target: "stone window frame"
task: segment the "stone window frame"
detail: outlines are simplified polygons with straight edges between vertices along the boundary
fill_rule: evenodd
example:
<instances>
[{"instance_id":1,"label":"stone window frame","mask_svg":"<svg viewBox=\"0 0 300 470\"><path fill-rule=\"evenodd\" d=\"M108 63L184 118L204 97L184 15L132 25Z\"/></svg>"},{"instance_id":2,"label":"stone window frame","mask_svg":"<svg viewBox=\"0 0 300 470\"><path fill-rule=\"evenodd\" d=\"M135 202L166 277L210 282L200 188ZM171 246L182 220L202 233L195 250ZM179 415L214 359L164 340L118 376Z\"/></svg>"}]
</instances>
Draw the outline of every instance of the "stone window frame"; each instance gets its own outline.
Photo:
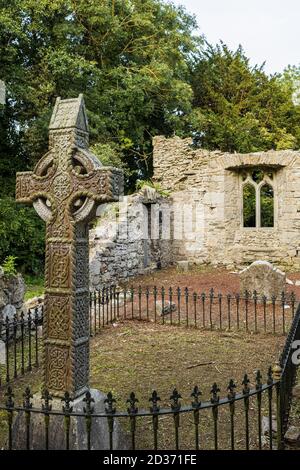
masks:
<instances>
[{"instance_id":1,"label":"stone window frame","mask_svg":"<svg viewBox=\"0 0 300 470\"><path fill-rule=\"evenodd\" d=\"M277 228L277 200L276 169L257 166L258 167L244 168L239 172L240 186L241 215L241 228L245 230L265 230L269 231ZM274 209L273 217L274 223L272 227L262 227L261 224L261 188L266 184L272 187L273 191L273 211ZM248 184L252 185L255 189L256 201L256 223L255 227L245 227L244 224L244 187ZM258 183L255 182L252 177L252 172L258 170L264 172L264 176L262 180ZM266 172L272 172L272 179L268 176ZM247 172L247 177L243 180L243 175Z\"/></svg>"}]
</instances>

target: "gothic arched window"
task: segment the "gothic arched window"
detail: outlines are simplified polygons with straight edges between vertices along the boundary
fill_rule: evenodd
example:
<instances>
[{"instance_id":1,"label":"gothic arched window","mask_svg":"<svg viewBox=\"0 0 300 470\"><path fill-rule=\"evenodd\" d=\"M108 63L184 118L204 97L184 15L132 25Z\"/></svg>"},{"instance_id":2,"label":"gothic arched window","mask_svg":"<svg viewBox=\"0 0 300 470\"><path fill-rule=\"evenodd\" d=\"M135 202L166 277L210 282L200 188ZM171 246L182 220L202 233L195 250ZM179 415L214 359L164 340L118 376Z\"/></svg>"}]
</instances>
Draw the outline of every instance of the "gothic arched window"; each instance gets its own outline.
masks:
<instances>
[{"instance_id":1,"label":"gothic arched window","mask_svg":"<svg viewBox=\"0 0 300 470\"><path fill-rule=\"evenodd\" d=\"M247 228L274 227L274 192L273 171L264 171L260 169L254 169L242 172L242 184L243 206L243 226Z\"/></svg>"}]
</instances>

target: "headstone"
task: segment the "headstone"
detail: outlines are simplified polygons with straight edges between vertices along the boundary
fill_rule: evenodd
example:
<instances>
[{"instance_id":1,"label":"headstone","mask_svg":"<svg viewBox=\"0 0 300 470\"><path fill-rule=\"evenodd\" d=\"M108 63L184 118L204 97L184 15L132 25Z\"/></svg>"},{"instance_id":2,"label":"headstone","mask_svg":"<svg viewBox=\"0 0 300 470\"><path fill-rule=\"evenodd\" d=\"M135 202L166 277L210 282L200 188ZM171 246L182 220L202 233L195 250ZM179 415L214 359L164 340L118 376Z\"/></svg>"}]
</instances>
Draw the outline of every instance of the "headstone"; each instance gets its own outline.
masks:
<instances>
[{"instance_id":1,"label":"headstone","mask_svg":"<svg viewBox=\"0 0 300 470\"><path fill-rule=\"evenodd\" d=\"M45 297L43 334L44 354L44 386L53 396L62 397L67 390L73 399L82 395L89 389L89 284L88 265L89 261L88 224L94 218L98 204L113 201L117 201L123 190L123 175L121 171L110 167L103 167L99 161L88 149L88 123L82 94L78 98L62 100L57 97L49 128L49 150L37 164L33 172L17 173L16 192L16 201L33 205L39 215L46 223Z\"/></svg>"},{"instance_id":2,"label":"headstone","mask_svg":"<svg viewBox=\"0 0 300 470\"><path fill-rule=\"evenodd\" d=\"M105 415L105 403L106 395L95 389L90 390L92 401L93 414L101 414L105 417L92 418L91 435L91 450L109 450L109 432L108 421ZM69 446L70 450L87 450L87 441L86 420L84 416L73 416L70 420ZM43 414L33 413L30 422L30 450L41 450L45 449L45 423ZM50 417L49 436L49 450L59 450L65 448L65 430L64 415ZM18 433L14 433L14 448L19 449L26 449L26 444L25 440L26 432L26 418L24 413L19 413L16 418L13 428L18 428ZM128 446L129 436L122 429L117 418L114 419L113 442L113 448L119 450L128 450ZM86 405L81 398L77 398L72 403L73 412L83 414L83 410ZM41 394L35 394L32 400L32 404L33 408L41 409L42 405ZM52 409L58 410L62 410L62 401L57 398L51 401Z\"/></svg>"},{"instance_id":3,"label":"headstone","mask_svg":"<svg viewBox=\"0 0 300 470\"><path fill-rule=\"evenodd\" d=\"M189 270L189 261L185 260L181 260L183 261L177 261L176 265L177 265L178 270L182 272L188 272Z\"/></svg>"},{"instance_id":4,"label":"headstone","mask_svg":"<svg viewBox=\"0 0 300 470\"><path fill-rule=\"evenodd\" d=\"M300 427L298 426L290 426L287 430L284 436L285 441L290 444L293 445L300 444Z\"/></svg>"},{"instance_id":5,"label":"headstone","mask_svg":"<svg viewBox=\"0 0 300 470\"><path fill-rule=\"evenodd\" d=\"M2 365L6 365L6 347L5 342L0 339L0 364Z\"/></svg>"},{"instance_id":6,"label":"headstone","mask_svg":"<svg viewBox=\"0 0 300 470\"><path fill-rule=\"evenodd\" d=\"M0 81L0 103L1 105L5 105L6 93L6 89L5 82L1 80Z\"/></svg>"},{"instance_id":7,"label":"headstone","mask_svg":"<svg viewBox=\"0 0 300 470\"><path fill-rule=\"evenodd\" d=\"M239 273L240 281L240 291L243 292L247 291L250 292L257 291L259 296L265 295L269 300L273 296L280 297L281 293L286 291L286 274L266 261L256 261L244 269Z\"/></svg>"},{"instance_id":8,"label":"headstone","mask_svg":"<svg viewBox=\"0 0 300 470\"><path fill-rule=\"evenodd\" d=\"M162 301L158 300L156 303L156 309L157 313L163 316L171 314L171 313L176 311L176 305L174 302L166 301L163 303Z\"/></svg>"}]
</instances>

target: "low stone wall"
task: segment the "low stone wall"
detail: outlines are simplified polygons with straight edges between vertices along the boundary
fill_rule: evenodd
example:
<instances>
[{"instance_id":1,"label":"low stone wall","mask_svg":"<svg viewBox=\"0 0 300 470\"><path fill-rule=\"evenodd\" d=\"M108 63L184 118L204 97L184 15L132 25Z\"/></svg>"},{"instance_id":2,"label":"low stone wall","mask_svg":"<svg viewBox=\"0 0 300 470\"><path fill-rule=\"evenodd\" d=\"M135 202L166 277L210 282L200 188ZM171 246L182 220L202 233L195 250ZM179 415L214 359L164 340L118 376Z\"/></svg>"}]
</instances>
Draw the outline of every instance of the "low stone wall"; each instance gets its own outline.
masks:
<instances>
[{"instance_id":1,"label":"low stone wall","mask_svg":"<svg viewBox=\"0 0 300 470\"><path fill-rule=\"evenodd\" d=\"M21 312L23 305L24 296L26 289L25 283L23 278L20 274L8 276L4 274L3 270L0 266L0 321L8 316L11 320L15 314L19 314Z\"/></svg>"}]
</instances>

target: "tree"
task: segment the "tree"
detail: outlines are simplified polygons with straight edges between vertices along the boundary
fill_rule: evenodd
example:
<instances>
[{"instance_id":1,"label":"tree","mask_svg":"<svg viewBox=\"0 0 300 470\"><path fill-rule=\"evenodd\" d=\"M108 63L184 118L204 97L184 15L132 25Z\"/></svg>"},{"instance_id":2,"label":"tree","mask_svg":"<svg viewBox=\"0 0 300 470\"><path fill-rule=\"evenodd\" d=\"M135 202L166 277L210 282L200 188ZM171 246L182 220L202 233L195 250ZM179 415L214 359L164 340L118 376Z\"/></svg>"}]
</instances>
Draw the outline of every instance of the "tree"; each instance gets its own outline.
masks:
<instances>
[{"instance_id":1,"label":"tree","mask_svg":"<svg viewBox=\"0 0 300 470\"><path fill-rule=\"evenodd\" d=\"M19 145L18 157L22 162L24 168L31 167L47 149L47 126L56 96L71 97L84 93L90 121L91 143L109 145L114 153L120 154L126 172L128 189L132 187L137 176L151 172L151 137L156 134L170 134L181 127L180 114L190 112L192 93L188 80L188 58L197 48L200 40L191 34L196 25L195 20L181 9L160 0L44 0L14 0L9 4L0 0L0 51L3 64L2 77L7 82L8 94L8 106L12 124L17 130Z\"/></svg>"},{"instance_id":2,"label":"tree","mask_svg":"<svg viewBox=\"0 0 300 470\"><path fill-rule=\"evenodd\" d=\"M233 53L222 43L214 47L208 45L193 69L191 81L194 92L194 108L190 126L192 132L198 145L211 149L218 149L231 152L249 152L276 149L298 148L300 143L299 124L299 108L293 101L292 89L283 83L280 75L268 76L264 73L263 66L251 66L241 47Z\"/></svg>"},{"instance_id":3,"label":"tree","mask_svg":"<svg viewBox=\"0 0 300 470\"><path fill-rule=\"evenodd\" d=\"M37 259L41 260L43 225L31 209L16 206L14 201L15 171L32 169L39 158L48 150L48 124L56 97L74 97L83 91L89 115L91 148L105 164L116 164L124 168L128 192L134 188L137 177L145 177L151 173L151 141L154 134L170 135L181 127L180 114L191 111L192 91L188 79L188 60L199 44L199 39L191 34L196 21L181 9L159 0L38 0L0 0L0 47L1 67L0 76L7 84L7 103L0 116L0 208L2 242L0 249L0 263L5 256L15 255L24 269L36 269L30 258L31 251L36 249ZM30 220L35 230L36 235L30 230ZM28 261L23 253L29 249ZM17 236L17 243L12 242Z\"/></svg>"}]
</instances>

